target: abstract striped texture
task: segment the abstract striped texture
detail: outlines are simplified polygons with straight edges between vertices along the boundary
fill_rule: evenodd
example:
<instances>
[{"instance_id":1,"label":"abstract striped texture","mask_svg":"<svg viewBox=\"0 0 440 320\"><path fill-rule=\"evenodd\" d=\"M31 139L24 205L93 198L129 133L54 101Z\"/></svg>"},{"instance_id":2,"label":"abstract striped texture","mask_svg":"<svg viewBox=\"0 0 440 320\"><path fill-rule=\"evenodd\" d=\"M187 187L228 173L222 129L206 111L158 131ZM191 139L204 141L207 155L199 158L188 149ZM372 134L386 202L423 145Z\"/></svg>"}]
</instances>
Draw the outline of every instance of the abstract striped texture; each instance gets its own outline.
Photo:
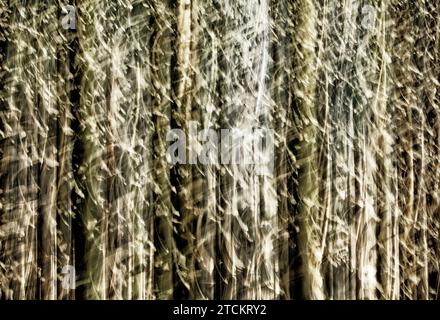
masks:
<instances>
[{"instance_id":1,"label":"abstract striped texture","mask_svg":"<svg viewBox=\"0 0 440 320\"><path fill-rule=\"evenodd\" d=\"M429 0L0 0L0 299L438 299L440 291L440 2ZM186 133L191 123L214 130L264 128L274 131L273 174L257 174L254 166L242 163L170 164L167 160L167 132L178 127ZM202 142L189 140L186 149Z\"/></svg>"}]
</instances>

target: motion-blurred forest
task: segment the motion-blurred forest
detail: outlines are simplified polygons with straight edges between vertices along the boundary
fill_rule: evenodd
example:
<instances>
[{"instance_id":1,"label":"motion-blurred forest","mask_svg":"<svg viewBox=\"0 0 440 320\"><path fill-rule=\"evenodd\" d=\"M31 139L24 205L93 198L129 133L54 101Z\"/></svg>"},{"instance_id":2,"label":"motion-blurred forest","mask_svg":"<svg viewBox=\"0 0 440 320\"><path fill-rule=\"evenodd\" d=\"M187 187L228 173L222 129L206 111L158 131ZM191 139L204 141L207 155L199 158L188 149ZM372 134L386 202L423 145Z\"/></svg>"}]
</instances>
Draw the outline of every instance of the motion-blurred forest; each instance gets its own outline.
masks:
<instances>
[{"instance_id":1,"label":"motion-blurred forest","mask_svg":"<svg viewBox=\"0 0 440 320\"><path fill-rule=\"evenodd\" d=\"M0 0L0 299L438 299L440 291L440 2L429 0L213 0ZM273 175L257 175L253 166L242 164L168 164L166 133L175 128L187 129L194 120L204 128L268 128L275 132Z\"/></svg>"}]
</instances>

